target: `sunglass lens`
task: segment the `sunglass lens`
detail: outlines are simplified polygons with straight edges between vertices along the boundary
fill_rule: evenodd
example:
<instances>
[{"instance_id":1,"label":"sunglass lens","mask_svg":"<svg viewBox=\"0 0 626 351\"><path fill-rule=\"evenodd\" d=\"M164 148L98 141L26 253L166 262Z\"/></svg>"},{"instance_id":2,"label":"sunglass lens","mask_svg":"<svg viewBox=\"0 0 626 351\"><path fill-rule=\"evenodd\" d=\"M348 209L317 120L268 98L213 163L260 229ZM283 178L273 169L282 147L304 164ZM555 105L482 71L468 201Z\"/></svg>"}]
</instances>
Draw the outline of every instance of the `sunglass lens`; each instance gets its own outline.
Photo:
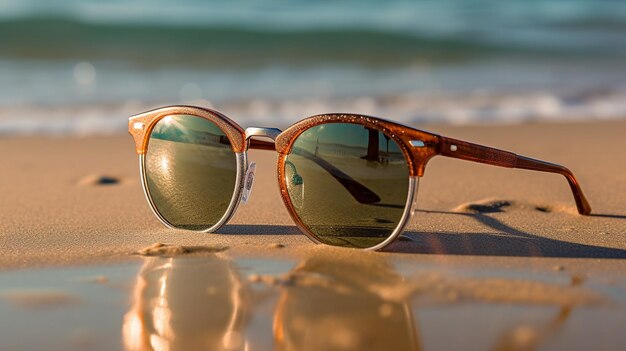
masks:
<instances>
[{"instance_id":1,"label":"sunglass lens","mask_svg":"<svg viewBox=\"0 0 626 351\"><path fill-rule=\"evenodd\" d=\"M150 135L145 160L145 179L147 191L154 207L160 216L171 225L180 228L194 230L206 230L215 225L225 214L233 197L237 175L237 160L230 143L224 132L214 123L204 118L188 115L172 115L161 119L154 127Z\"/></svg>"},{"instance_id":2,"label":"sunglass lens","mask_svg":"<svg viewBox=\"0 0 626 351\"><path fill-rule=\"evenodd\" d=\"M329 123L313 127L300 134L294 142L290 154L285 157L284 180L292 207L300 221L319 241L331 245L364 248L373 247L381 243L391 235L400 222L404 213L409 186L409 169L402 150L394 140L380 131L356 124L340 123Z\"/></svg>"}]
</instances>

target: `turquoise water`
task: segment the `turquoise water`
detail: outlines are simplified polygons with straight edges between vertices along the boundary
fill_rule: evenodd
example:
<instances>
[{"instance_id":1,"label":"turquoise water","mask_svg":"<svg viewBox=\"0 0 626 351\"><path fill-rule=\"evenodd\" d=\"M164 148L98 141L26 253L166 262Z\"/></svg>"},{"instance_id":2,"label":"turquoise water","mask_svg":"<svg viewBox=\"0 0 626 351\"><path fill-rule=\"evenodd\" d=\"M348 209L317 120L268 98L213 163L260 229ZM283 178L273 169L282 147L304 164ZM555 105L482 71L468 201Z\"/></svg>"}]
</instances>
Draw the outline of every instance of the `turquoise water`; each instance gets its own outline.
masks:
<instances>
[{"instance_id":1,"label":"turquoise water","mask_svg":"<svg viewBox=\"0 0 626 351\"><path fill-rule=\"evenodd\" d=\"M211 105L246 123L284 126L316 112L347 111L373 114L409 123L432 122L455 123L559 119L621 118L626 112L626 2L599 0L549 1L446 0L442 1L209 1L84 1L4 0L0 4L0 133L38 132L85 133L122 131L125 115L162 104L185 103Z\"/></svg>"}]
</instances>

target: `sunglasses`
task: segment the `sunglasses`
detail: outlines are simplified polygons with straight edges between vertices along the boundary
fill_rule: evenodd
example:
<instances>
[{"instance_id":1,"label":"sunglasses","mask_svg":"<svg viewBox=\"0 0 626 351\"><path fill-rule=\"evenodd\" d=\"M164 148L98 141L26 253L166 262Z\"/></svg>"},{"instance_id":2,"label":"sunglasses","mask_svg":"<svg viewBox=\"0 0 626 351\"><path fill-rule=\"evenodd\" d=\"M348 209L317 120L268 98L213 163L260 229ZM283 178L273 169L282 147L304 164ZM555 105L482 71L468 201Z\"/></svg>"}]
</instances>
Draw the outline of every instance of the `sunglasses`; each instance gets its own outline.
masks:
<instances>
[{"instance_id":1,"label":"sunglasses","mask_svg":"<svg viewBox=\"0 0 626 351\"><path fill-rule=\"evenodd\" d=\"M355 114L324 114L306 118L283 131L273 128L243 128L216 110L188 106L168 106L136 115L129 119L129 132L133 136L139 156L142 185L150 207L161 222L168 227L213 233L232 217L240 202L247 202L253 184L255 164L247 162L247 149L274 150L278 152L277 173L281 196L293 220L304 233L316 243L373 250L382 249L396 239L406 228L414 211L419 177L423 176L426 165L432 157L439 155L503 167L524 169L561 174L567 179L573 193L579 214L590 215L591 209L574 175L565 167L500 150L438 135L374 117Z\"/></svg>"}]
</instances>

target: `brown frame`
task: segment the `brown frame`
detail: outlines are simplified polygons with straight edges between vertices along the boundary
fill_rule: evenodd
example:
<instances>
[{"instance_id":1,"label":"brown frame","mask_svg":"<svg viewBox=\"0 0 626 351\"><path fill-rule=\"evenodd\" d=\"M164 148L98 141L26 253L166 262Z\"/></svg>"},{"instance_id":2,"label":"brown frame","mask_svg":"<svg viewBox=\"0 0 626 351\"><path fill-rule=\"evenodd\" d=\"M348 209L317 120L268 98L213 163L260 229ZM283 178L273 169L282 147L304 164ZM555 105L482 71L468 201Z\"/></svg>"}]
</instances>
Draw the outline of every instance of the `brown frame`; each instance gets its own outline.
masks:
<instances>
[{"instance_id":1,"label":"brown frame","mask_svg":"<svg viewBox=\"0 0 626 351\"><path fill-rule=\"evenodd\" d=\"M273 141L254 139L259 136L269 137L266 135L247 135L245 130L229 118L215 110L191 106L169 106L145 112L129 118L129 131L135 141L136 151L141 157L147 150L149 136L155 124L161 119L171 115L191 115L204 118L216 124L227 136L235 153L245 154L248 149L273 150L278 152L277 172L279 187L283 201L296 224L314 241L320 242L300 220L290 199L284 177L285 161L297 137L306 130L315 126L328 123L348 123L361 125L381 132L393 139L400 147L408 164L410 178L423 177L428 160L438 155L502 167L524 169L563 175L568 181L580 215L590 215L591 208L578 182L572 172L563 166L519 155L514 153L451 138L412 128L401 124L370 116L355 114L323 114L309 117L294 124L276 136ZM358 201L364 202L373 197L368 193L369 189L344 183L346 179L339 169L324 168L345 186ZM400 224L393 237L373 249L379 249L385 246L399 234ZM326 161L318 160L320 165ZM410 207L409 200L406 205Z\"/></svg>"},{"instance_id":2,"label":"brown frame","mask_svg":"<svg viewBox=\"0 0 626 351\"><path fill-rule=\"evenodd\" d=\"M424 175L426 165L431 158L439 155L502 167L523 169L560 174L566 178L569 184L577 206L578 212L583 215L591 214L591 208L578 182L572 172L563 166L518 155L514 153L442 136L416 129L400 124L375 117L352 114L322 114L305 119L291 126L278 136L276 140L276 149L279 154L279 160L290 152L293 142L303 131L318 125L328 123L354 123L378 130L389 136L401 146L409 165L410 175L420 177ZM423 143L417 147L411 144L412 140Z\"/></svg>"},{"instance_id":3,"label":"brown frame","mask_svg":"<svg viewBox=\"0 0 626 351\"><path fill-rule=\"evenodd\" d=\"M169 106L155 109L130 117L128 123L129 131L135 142L136 150L137 154L145 154L148 146L148 141L151 131L159 120L171 115L191 115L204 118L216 124L227 136L235 153L246 151L245 134L245 130L236 123L224 115L217 111L210 109L192 106L180 105L175 106Z\"/></svg>"}]
</instances>

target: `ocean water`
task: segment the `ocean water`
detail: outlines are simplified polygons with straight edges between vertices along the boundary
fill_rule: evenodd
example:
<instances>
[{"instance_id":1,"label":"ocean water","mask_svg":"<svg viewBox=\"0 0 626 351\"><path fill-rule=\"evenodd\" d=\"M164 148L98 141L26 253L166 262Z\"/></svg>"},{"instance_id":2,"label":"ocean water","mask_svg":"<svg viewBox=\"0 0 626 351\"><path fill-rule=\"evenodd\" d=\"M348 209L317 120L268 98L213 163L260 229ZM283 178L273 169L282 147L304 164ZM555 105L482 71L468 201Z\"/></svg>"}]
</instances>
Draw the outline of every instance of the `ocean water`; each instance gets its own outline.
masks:
<instances>
[{"instance_id":1,"label":"ocean water","mask_svg":"<svg viewBox=\"0 0 626 351\"><path fill-rule=\"evenodd\" d=\"M331 112L355 112L379 116L409 124L432 123L510 123L533 120L576 120L621 118L626 116L626 2L617 0L543 0L527 1L483 0L380 1L370 0L326 1L284 1L280 0L216 1L184 0L180 1L0 0L0 134L67 133L109 133L125 131L127 116L161 105L185 103L217 108L245 126L256 125L283 127L312 114Z\"/></svg>"}]
</instances>

